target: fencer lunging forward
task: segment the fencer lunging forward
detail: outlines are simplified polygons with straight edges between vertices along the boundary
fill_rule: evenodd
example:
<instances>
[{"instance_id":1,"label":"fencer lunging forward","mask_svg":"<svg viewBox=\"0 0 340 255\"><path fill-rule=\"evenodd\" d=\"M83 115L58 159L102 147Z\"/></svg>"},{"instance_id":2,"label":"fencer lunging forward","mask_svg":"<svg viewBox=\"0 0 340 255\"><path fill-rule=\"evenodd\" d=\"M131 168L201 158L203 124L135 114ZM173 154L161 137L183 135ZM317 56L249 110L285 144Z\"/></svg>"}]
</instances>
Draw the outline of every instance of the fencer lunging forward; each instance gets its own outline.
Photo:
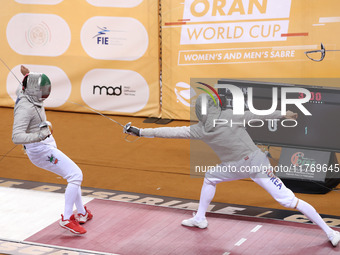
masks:
<instances>
[{"instance_id":1,"label":"fencer lunging forward","mask_svg":"<svg viewBox=\"0 0 340 255\"><path fill-rule=\"evenodd\" d=\"M83 205L81 197L81 185L83 177L82 171L73 161L57 148L56 143L52 135L51 124L47 121L43 101L50 95L51 87L51 83L48 77L44 74L31 72L25 67L21 65L21 71L24 76L22 84L18 89L17 94L18 95L14 109L14 118L12 139L15 144L23 144L30 161L36 166L52 172L64 178L68 182L65 193L65 204L64 213L61 215L60 226L76 234L85 234L86 230L78 223L84 223L93 217L90 211ZM73 206L75 205L77 209L77 215L73 215Z\"/></svg>"},{"instance_id":2,"label":"fencer lunging forward","mask_svg":"<svg viewBox=\"0 0 340 255\"><path fill-rule=\"evenodd\" d=\"M182 221L182 225L190 227L206 228L209 225L205 216L207 209L215 194L216 184L224 182L246 178L250 178L262 187L277 201L285 207L297 209L322 229L326 234L333 246L337 246L340 240L340 233L331 229L323 220L313 207L305 201L297 198L291 190L286 187L278 177L276 177L272 171L267 155L260 150L254 143L245 129L242 125L232 125L228 124L220 125L214 125L214 119L232 120L236 123L240 123L244 118L247 124L249 119L278 119L282 117L279 111L275 111L272 115L262 116L256 116L247 110L244 116L237 115L233 115L232 110L226 110L222 111L219 106L215 106L214 102L210 97L207 101L207 114L202 114L202 102L203 94L197 98L195 109L199 122L195 125L180 127L172 127L150 128L140 129L129 124L124 127L124 132L130 134L144 137L175 138L200 139L209 145L219 157L222 163L217 167L212 169L206 173L201 191L200 200L198 210L194 217ZM284 117L293 119L297 118L297 114L288 110ZM218 169L234 169L231 171L218 171Z\"/></svg>"}]
</instances>

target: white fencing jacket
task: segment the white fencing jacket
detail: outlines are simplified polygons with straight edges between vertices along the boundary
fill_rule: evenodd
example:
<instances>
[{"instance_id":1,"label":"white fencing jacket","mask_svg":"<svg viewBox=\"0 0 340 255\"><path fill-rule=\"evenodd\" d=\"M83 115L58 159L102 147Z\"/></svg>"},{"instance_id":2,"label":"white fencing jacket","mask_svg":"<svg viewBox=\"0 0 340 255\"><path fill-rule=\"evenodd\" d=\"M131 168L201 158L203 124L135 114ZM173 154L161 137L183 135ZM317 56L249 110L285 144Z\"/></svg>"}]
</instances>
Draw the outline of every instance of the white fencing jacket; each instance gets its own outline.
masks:
<instances>
[{"instance_id":1,"label":"white fencing jacket","mask_svg":"<svg viewBox=\"0 0 340 255\"><path fill-rule=\"evenodd\" d=\"M238 161L248 156L253 152L259 149L252 140L243 124L234 124L231 126L231 121L234 123L240 123L247 122L252 119L279 119L283 117L278 110L269 115L263 116L253 114L249 111L245 111L245 115L234 115L232 110L222 110L218 107L215 106L212 100L208 100L207 116L203 116L200 112L201 106L200 107L201 101L199 97L196 102L196 114L199 120L198 124L190 125L192 126L172 127L150 128L141 129L141 136L146 137L172 138L193 139L199 139L208 144L216 153L222 162ZM218 125L214 125L213 119L222 119L228 121L228 124Z\"/></svg>"},{"instance_id":2,"label":"white fencing jacket","mask_svg":"<svg viewBox=\"0 0 340 255\"><path fill-rule=\"evenodd\" d=\"M39 126L42 122L46 121L46 117L45 110L42 103L35 103L27 96L26 96L22 91L18 93L18 97L14 109L14 120L12 134L12 141L16 144L27 144L36 143L41 141L40 135L40 130ZM52 135L43 141L45 143L55 143Z\"/></svg>"}]
</instances>

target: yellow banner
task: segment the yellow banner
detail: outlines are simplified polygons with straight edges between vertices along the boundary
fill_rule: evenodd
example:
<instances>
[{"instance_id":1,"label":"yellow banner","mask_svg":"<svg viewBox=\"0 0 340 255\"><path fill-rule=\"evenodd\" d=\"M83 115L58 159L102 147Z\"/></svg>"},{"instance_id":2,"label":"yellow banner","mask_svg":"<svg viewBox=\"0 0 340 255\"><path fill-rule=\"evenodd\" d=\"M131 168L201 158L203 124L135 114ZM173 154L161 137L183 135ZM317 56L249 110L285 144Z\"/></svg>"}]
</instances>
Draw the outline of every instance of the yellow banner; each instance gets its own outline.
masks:
<instances>
[{"instance_id":1,"label":"yellow banner","mask_svg":"<svg viewBox=\"0 0 340 255\"><path fill-rule=\"evenodd\" d=\"M160 117L159 53L159 40L158 1L134 0L116 0L112 1L102 0L76 0L72 1L58 0L16 0L2 2L1 27L1 33L3 40L0 41L1 52L1 58L8 66L11 72L2 64L0 75L0 80L3 85L0 90L0 106L13 106L16 98L15 91L19 83L16 77L21 81L20 65L24 63L32 72L43 72L49 77L52 83L52 91L50 97L44 102L47 108L67 111L90 112L89 107L107 114Z\"/></svg>"},{"instance_id":2,"label":"yellow banner","mask_svg":"<svg viewBox=\"0 0 340 255\"><path fill-rule=\"evenodd\" d=\"M162 2L162 44L163 64L162 77L163 93L162 114L163 118L180 119L189 119L191 99L195 93L190 93L193 89L190 85L190 78L217 78L229 78L244 79L251 78L258 79L263 78L267 80L271 78L276 81L281 78L335 78L340 77L339 69L340 65L340 45L340 16L338 11L340 7L340 2L335 0L327 0L322 2L305 0L285 0L281 1L271 0L172 0ZM340 86L336 84L317 84L321 86Z\"/></svg>"}]
</instances>

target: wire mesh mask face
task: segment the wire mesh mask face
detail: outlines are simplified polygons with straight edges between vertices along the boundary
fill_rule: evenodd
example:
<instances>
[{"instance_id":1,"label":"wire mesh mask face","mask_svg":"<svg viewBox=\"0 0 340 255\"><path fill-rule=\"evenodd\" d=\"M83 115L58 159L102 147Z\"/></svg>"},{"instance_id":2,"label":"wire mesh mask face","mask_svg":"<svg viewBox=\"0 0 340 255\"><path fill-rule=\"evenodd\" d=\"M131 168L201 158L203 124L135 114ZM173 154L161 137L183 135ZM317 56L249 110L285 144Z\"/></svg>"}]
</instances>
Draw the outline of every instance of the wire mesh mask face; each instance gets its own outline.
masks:
<instances>
[{"instance_id":1,"label":"wire mesh mask face","mask_svg":"<svg viewBox=\"0 0 340 255\"><path fill-rule=\"evenodd\" d=\"M43 102L50 95L51 89L51 83L49 79L45 74L39 73L34 73L30 72L27 78L27 82L25 90L25 94L31 97L33 101L38 102Z\"/></svg>"},{"instance_id":2,"label":"wire mesh mask face","mask_svg":"<svg viewBox=\"0 0 340 255\"><path fill-rule=\"evenodd\" d=\"M203 93L204 94L200 94L196 100L195 109L196 115L198 119L203 125L206 132L208 132L213 131L214 127L214 120L219 118L219 116L221 113L221 109L217 104L216 106L212 98L208 95ZM202 111L205 106L206 110L206 112L204 115ZM216 96L215 101L217 98Z\"/></svg>"}]
</instances>

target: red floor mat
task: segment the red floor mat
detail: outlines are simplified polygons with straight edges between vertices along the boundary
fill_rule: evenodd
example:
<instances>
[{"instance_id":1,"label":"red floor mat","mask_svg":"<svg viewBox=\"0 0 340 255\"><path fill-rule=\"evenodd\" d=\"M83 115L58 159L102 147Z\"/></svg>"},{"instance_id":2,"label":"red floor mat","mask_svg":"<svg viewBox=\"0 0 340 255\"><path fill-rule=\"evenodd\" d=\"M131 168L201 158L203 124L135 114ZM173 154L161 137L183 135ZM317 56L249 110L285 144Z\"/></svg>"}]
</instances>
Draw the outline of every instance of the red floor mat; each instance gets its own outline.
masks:
<instances>
[{"instance_id":1,"label":"red floor mat","mask_svg":"<svg viewBox=\"0 0 340 255\"><path fill-rule=\"evenodd\" d=\"M58 226L57 222L51 225L25 240L26 241L88 250L126 255L179 254L192 255L204 254L215 255L259 254L263 255L282 254L288 255L293 254L339 254L340 248L333 248L322 231L318 227L311 225L231 215L208 214L209 227L205 229L190 228L179 225L182 220L191 217L191 211L138 204L94 199L86 205L94 213L94 218L83 226L89 231L84 235L76 236Z\"/></svg>"}]
</instances>

